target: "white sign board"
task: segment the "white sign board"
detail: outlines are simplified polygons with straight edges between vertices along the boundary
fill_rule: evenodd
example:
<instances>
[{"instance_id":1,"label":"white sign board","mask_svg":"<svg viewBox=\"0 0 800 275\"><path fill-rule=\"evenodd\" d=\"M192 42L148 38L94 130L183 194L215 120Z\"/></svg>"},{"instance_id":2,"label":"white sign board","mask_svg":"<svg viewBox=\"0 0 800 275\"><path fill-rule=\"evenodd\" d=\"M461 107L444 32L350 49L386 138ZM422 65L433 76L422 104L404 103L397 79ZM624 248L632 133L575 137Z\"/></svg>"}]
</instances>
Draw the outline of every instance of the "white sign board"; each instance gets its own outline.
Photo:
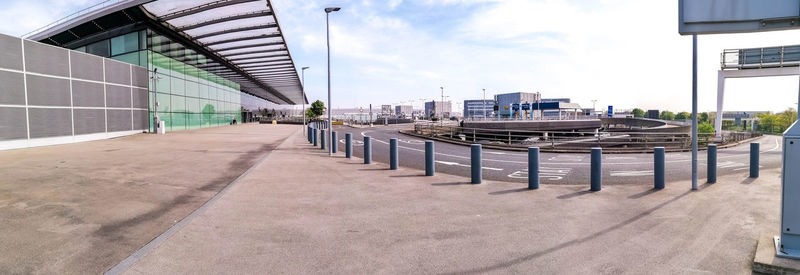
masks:
<instances>
[{"instance_id":1,"label":"white sign board","mask_svg":"<svg viewBox=\"0 0 800 275\"><path fill-rule=\"evenodd\" d=\"M734 33L768 31L790 29L800 27L800 0L679 0L679 31L680 35Z\"/></svg>"}]
</instances>

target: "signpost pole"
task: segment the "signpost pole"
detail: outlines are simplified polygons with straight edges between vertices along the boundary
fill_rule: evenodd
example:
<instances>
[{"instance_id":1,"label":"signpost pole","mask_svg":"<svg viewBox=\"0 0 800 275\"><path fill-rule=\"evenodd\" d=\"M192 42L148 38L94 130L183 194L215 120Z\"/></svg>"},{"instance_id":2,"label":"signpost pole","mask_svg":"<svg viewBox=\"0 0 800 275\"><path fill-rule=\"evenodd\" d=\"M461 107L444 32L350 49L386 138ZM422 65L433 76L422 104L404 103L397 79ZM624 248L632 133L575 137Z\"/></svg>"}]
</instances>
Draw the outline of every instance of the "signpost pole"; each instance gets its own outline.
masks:
<instances>
[{"instance_id":1,"label":"signpost pole","mask_svg":"<svg viewBox=\"0 0 800 275\"><path fill-rule=\"evenodd\" d=\"M698 130L697 107L698 109L697 100L698 100L697 95L697 34L692 35L693 46L692 69L692 190L698 190L698 170Z\"/></svg>"}]
</instances>

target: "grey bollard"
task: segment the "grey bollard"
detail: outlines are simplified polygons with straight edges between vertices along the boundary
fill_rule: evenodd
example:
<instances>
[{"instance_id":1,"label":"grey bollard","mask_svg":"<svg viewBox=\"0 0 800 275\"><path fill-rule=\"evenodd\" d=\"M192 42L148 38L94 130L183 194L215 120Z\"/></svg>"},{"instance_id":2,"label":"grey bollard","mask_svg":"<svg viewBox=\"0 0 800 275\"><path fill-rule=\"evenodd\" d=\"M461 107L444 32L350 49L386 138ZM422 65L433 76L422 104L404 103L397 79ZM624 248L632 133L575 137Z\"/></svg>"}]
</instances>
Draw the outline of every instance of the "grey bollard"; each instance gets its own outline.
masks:
<instances>
[{"instance_id":1,"label":"grey bollard","mask_svg":"<svg viewBox=\"0 0 800 275\"><path fill-rule=\"evenodd\" d=\"M425 175L428 176L434 176L435 172L434 142L432 141L425 141Z\"/></svg>"},{"instance_id":2,"label":"grey bollard","mask_svg":"<svg viewBox=\"0 0 800 275\"><path fill-rule=\"evenodd\" d=\"M482 158L481 145L479 144L472 144L470 148L471 148L471 183L476 184L480 184L482 181L482 165L481 156Z\"/></svg>"},{"instance_id":3,"label":"grey bollard","mask_svg":"<svg viewBox=\"0 0 800 275\"><path fill-rule=\"evenodd\" d=\"M330 149L332 153L337 153L338 149L338 141L337 132L333 131L331 133L332 136L331 139Z\"/></svg>"},{"instance_id":4,"label":"grey bollard","mask_svg":"<svg viewBox=\"0 0 800 275\"><path fill-rule=\"evenodd\" d=\"M540 150L539 147L528 147L528 189L534 190L539 188L539 154Z\"/></svg>"},{"instance_id":5,"label":"grey bollard","mask_svg":"<svg viewBox=\"0 0 800 275\"><path fill-rule=\"evenodd\" d=\"M351 158L352 156L352 134L350 133L346 133L345 139L346 139L345 143L346 149L345 147L346 158Z\"/></svg>"},{"instance_id":6,"label":"grey bollard","mask_svg":"<svg viewBox=\"0 0 800 275\"><path fill-rule=\"evenodd\" d=\"M307 129L307 139L309 143L312 143L312 131L310 126L308 126Z\"/></svg>"},{"instance_id":7,"label":"grey bollard","mask_svg":"<svg viewBox=\"0 0 800 275\"><path fill-rule=\"evenodd\" d=\"M318 146L318 130L315 128L313 128L313 145L314 147Z\"/></svg>"},{"instance_id":8,"label":"grey bollard","mask_svg":"<svg viewBox=\"0 0 800 275\"><path fill-rule=\"evenodd\" d=\"M665 188L665 147L655 147L654 150L654 189L660 190Z\"/></svg>"},{"instance_id":9,"label":"grey bollard","mask_svg":"<svg viewBox=\"0 0 800 275\"><path fill-rule=\"evenodd\" d=\"M600 191L602 184L602 148L591 148L591 164L590 187L590 191Z\"/></svg>"},{"instance_id":10,"label":"grey bollard","mask_svg":"<svg viewBox=\"0 0 800 275\"><path fill-rule=\"evenodd\" d=\"M391 138L390 141L390 155L389 153L390 159L390 170L397 170L398 168L398 159L399 161L398 154L398 139L396 138Z\"/></svg>"},{"instance_id":11,"label":"grey bollard","mask_svg":"<svg viewBox=\"0 0 800 275\"><path fill-rule=\"evenodd\" d=\"M371 162L371 141L370 137L366 136L365 136L363 140L364 146L364 164L370 164Z\"/></svg>"},{"instance_id":12,"label":"grey bollard","mask_svg":"<svg viewBox=\"0 0 800 275\"><path fill-rule=\"evenodd\" d=\"M750 178L758 178L759 176L759 153L760 143L754 142L755 143L750 143Z\"/></svg>"},{"instance_id":13,"label":"grey bollard","mask_svg":"<svg viewBox=\"0 0 800 275\"><path fill-rule=\"evenodd\" d=\"M322 129L324 130L321 130L320 141L320 149L324 150L326 146L325 147L326 141L326 130Z\"/></svg>"},{"instance_id":14,"label":"grey bollard","mask_svg":"<svg viewBox=\"0 0 800 275\"><path fill-rule=\"evenodd\" d=\"M716 182L717 174L717 146L714 144L709 144L707 147L707 182L712 184Z\"/></svg>"}]
</instances>

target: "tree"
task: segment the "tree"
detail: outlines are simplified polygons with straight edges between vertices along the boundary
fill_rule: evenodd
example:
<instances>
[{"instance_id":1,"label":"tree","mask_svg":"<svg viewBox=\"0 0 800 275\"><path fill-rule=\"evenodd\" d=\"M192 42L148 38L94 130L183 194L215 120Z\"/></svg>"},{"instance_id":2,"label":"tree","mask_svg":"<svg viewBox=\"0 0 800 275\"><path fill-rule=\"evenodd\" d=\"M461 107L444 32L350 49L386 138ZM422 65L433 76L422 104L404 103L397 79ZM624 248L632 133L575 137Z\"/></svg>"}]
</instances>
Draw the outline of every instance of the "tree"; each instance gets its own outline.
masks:
<instances>
[{"instance_id":1,"label":"tree","mask_svg":"<svg viewBox=\"0 0 800 275\"><path fill-rule=\"evenodd\" d=\"M634 108L632 111L633 114L635 118L643 118L645 115L645 111L639 108Z\"/></svg>"},{"instance_id":2,"label":"tree","mask_svg":"<svg viewBox=\"0 0 800 275\"><path fill-rule=\"evenodd\" d=\"M790 108L776 115L775 124L777 131L782 133L792 125L796 121L797 113L794 109Z\"/></svg>"},{"instance_id":3,"label":"tree","mask_svg":"<svg viewBox=\"0 0 800 275\"><path fill-rule=\"evenodd\" d=\"M322 115L325 107L323 102L319 100L316 100L316 101L312 103L310 107L306 110L306 116L312 118L316 118Z\"/></svg>"},{"instance_id":4,"label":"tree","mask_svg":"<svg viewBox=\"0 0 800 275\"><path fill-rule=\"evenodd\" d=\"M675 119L675 115L673 112L667 111L662 111L660 114L659 118L662 120L673 120Z\"/></svg>"},{"instance_id":5,"label":"tree","mask_svg":"<svg viewBox=\"0 0 800 275\"><path fill-rule=\"evenodd\" d=\"M701 123L709 123L709 114L707 112L703 112L698 115L698 122Z\"/></svg>"},{"instance_id":6,"label":"tree","mask_svg":"<svg viewBox=\"0 0 800 275\"><path fill-rule=\"evenodd\" d=\"M712 135L715 131L713 126L709 123L702 123L698 125L698 132L701 133L712 133Z\"/></svg>"},{"instance_id":7,"label":"tree","mask_svg":"<svg viewBox=\"0 0 800 275\"><path fill-rule=\"evenodd\" d=\"M691 119L691 114L687 112L679 112L679 113L675 115L674 119L677 120L684 120Z\"/></svg>"},{"instance_id":8,"label":"tree","mask_svg":"<svg viewBox=\"0 0 800 275\"><path fill-rule=\"evenodd\" d=\"M774 126L776 118L776 115L772 114L770 112L766 113L763 113L758 115L759 121L759 130L763 132L773 133L774 131Z\"/></svg>"}]
</instances>

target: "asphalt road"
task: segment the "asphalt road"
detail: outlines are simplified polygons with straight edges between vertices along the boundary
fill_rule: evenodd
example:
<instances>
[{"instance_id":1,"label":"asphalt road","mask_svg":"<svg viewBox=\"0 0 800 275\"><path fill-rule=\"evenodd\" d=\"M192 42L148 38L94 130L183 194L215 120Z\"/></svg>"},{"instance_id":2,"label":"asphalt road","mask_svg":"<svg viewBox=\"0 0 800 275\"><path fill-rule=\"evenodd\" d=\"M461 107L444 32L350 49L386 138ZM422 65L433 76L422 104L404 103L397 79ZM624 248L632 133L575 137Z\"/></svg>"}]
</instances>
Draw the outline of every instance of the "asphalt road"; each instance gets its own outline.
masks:
<instances>
[{"instance_id":1,"label":"asphalt road","mask_svg":"<svg viewBox=\"0 0 800 275\"><path fill-rule=\"evenodd\" d=\"M373 161L388 163L389 147L389 138L399 138L399 163L402 167L424 170L424 140L419 138L397 133L401 129L411 129L412 124L401 125L377 126L370 128L353 128L346 126L338 126L334 128L338 135L340 154L344 154L345 133L351 133L353 137L353 152L355 157L363 157L363 136L372 137L372 149ZM624 184L653 184L653 154L604 154L602 159L603 185ZM540 178L542 184L589 184L590 155L577 153L540 153ZM483 179L527 183L527 153L487 149L483 149ZM464 176L470 176L470 147L442 142L435 142L436 172ZM717 171L718 176L733 174L749 174L749 144L743 144L735 147L718 150ZM666 182L671 182L691 179L691 152L666 153ZM781 138L777 136L765 136L758 140L761 144L760 165L762 169L781 167ZM706 151L699 151L698 156L698 177L701 184L706 181Z\"/></svg>"}]
</instances>

